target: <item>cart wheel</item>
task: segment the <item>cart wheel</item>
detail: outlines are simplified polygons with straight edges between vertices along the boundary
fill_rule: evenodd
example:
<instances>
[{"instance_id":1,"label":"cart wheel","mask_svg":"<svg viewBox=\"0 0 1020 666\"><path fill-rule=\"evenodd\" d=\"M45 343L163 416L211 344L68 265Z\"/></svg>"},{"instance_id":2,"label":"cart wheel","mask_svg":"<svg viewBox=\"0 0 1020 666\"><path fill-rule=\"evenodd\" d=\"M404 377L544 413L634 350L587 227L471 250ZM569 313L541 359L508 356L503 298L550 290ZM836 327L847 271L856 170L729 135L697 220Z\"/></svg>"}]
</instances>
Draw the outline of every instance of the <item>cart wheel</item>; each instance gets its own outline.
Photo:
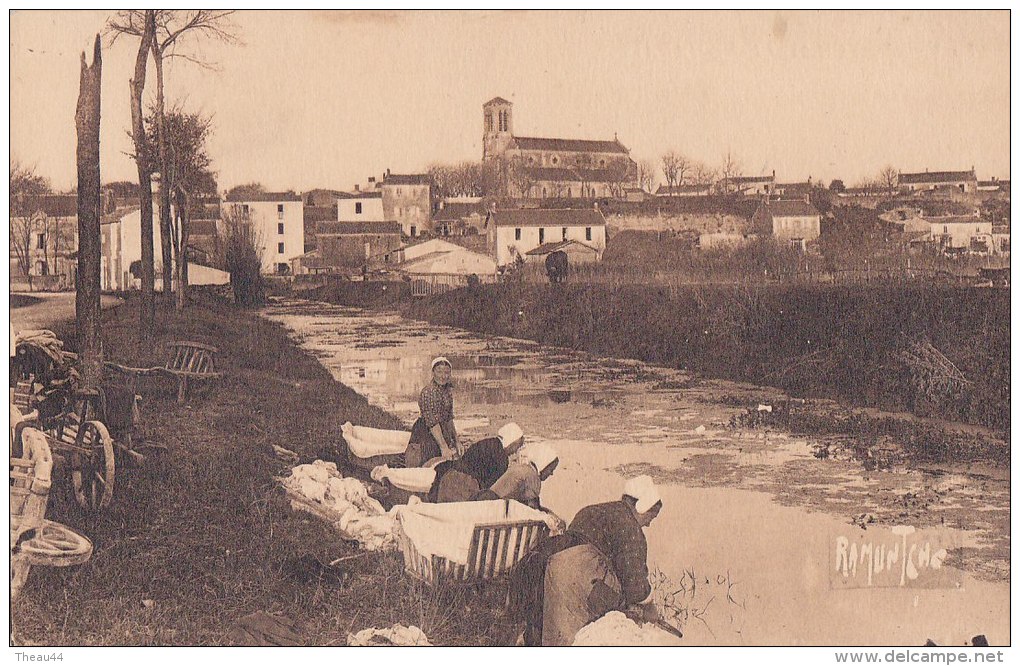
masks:
<instances>
[{"instance_id":1,"label":"cart wheel","mask_svg":"<svg viewBox=\"0 0 1020 666\"><path fill-rule=\"evenodd\" d=\"M63 567L81 564L90 559L93 551L93 544L89 539L66 526L49 520L44 520L34 537L21 545L21 552L30 564Z\"/></svg>"},{"instance_id":2,"label":"cart wheel","mask_svg":"<svg viewBox=\"0 0 1020 666\"><path fill-rule=\"evenodd\" d=\"M75 498L79 505L90 511L97 511L108 506L113 495L115 472L115 456L112 438L104 424L98 421L86 421L79 427L75 450L71 451L70 462Z\"/></svg>"}]
</instances>

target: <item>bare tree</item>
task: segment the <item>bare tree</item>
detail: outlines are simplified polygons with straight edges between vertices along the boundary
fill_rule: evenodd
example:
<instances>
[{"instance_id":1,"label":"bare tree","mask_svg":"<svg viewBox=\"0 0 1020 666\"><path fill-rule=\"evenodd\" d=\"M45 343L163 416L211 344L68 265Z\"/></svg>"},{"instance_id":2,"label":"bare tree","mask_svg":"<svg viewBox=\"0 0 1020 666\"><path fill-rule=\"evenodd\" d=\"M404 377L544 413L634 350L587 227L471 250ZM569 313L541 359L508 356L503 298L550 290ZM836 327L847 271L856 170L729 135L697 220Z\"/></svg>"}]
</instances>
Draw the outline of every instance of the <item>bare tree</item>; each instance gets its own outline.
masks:
<instances>
[{"instance_id":1,"label":"bare tree","mask_svg":"<svg viewBox=\"0 0 1020 666\"><path fill-rule=\"evenodd\" d=\"M655 185L656 177L657 176L655 163L651 160L641 160L637 165L637 181L640 188L647 192L651 192Z\"/></svg>"},{"instance_id":2,"label":"bare tree","mask_svg":"<svg viewBox=\"0 0 1020 666\"><path fill-rule=\"evenodd\" d=\"M510 183L514 191L522 198L529 198L535 183L531 170L525 162L524 158L520 156L513 157L509 164L509 177Z\"/></svg>"},{"instance_id":3,"label":"bare tree","mask_svg":"<svg viewBox=\"0 0 1020 666\"><path fill-rule=\"evenodd\" d=\"M108 22L107 33L112 35L111 46L122 35L138 36L140 40L135 63L134 77L130 81L130 91L132 126L131 134L133 139L139 187L138 191L140 211L141 261L141 293L139 334L143 340L151 338L155 322L153 214L152 177L154 166L144 127L142 105L149 51L155 36L155 10L135 11L123 11Z\"/></svg>"},{"instance_id":4,"label":"bare tree","mask_svg":"<svg viewBox=\"0 0 1020 666\"><path fill-rule=\"evenodd\" d=\"M897 170L890 165L882 169L878 176L878 180L887 193L893 194L897 186L899 175Z\"/></svg>"},{"instance_id":5,"label":"bare tree","mask_svg":"<svg viewBox=\"0 0 1020 666\"><path fill-rule=\"evenodd\" d=\"M727 151L719 170L719 174L727 191L733 187L733 181L740 173L742 168L739 162L729 149Z\"/></svg>"},{"instance_id":6,"label":"bare tree","mask_svg":"<svg viewBox=\"0 0 1020 666\"><path fill-rule=\"evenodd\" d=\"M662 164L663 176L666 181L666 185L672 195L678 184L679 166L680 156L674 151L669 151L662 156L661 160Z\"/></svg>"},{"instance_id":7,"label":"bare tree","mask_svg":"<svg viewBox=\"0 0 1020 666\"><path fill-rule=\"evenodd\" d=\"M716 171L704 163L699 161L693 165L691 179L692 183L701 186L710 186L714 183L716 176Z\"/></svg>"},{"instance_id":8,"label":"bare tree","mask_svg":"<svg viewBox=\"0 0 1020 666\"><path fill-rule=\"evenodd\" d=\"M102 60L100 35L95 36L93 62L91 66L87 64L85 52L81 54L80 88L75 117L77 138L78 204L78 265L76 291L76 328L78 336L84 388L98 388L103 368L103 357L100 322L101 255L100 134Z\"/></svg>"},{"instance_id":9,"label":"bare tree","mask_svg":"<svg viewBox=\"0 0 1020 666\"><path fill-rule=\"evenodd\" d=\"M46 179L37 174L35 168L22 165L18 160L12 158L10 162L9 185L10 246L15 255L19 268L24 275L29 275L31 271L32 243L37 227L34 217L36 197L49 191L49 185Z\"/></svg>"}]
</instances>

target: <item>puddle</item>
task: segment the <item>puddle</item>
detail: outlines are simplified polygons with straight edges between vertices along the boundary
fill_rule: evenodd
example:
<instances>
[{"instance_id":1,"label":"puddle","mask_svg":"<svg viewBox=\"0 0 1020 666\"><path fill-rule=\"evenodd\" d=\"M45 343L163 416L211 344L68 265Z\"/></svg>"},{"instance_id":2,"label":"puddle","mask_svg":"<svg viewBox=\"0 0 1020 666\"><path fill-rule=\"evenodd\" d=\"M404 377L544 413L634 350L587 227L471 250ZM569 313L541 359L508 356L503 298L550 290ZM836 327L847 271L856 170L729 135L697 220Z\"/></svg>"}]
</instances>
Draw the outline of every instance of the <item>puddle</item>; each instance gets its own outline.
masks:
<instances>
[{"instance_id":1,"label":"puddle","mask_svg":"<svg viewBox=\"0 0 1020 666\"><path fill-rule=\"evenodd\" d=\"M666 506L648 532L650 561L664 577L690 594L685 632L691 644L784 645L923 645L928 637L941 645L958 645L983 632L994 646L1009 643L1009 472L961 469L868 471L852 460L815 458L816 447L836 440L770 431L729 429L730 419L752 405L775 398L775 390L719 381L694 379L679 371L551 348L525 341L484 336L402 319L399 315L289 300L268 309L265 316L281 322L337 379L410 425L417 416L417 396L429 376L429 361L438 354L452 359L457 423L470 440L488 436L510 419L520 423L529 439L547 440L560 452L561 466L543 488L543 503L568 520L584 505L617 498L624 477L646 472L661 483ZM945 569L960 576L957 583L931 588L907 587L833 588L833 540L838 535L881 535L898 525L909 525L953 544Z\"/></svg>"}]
</instances>

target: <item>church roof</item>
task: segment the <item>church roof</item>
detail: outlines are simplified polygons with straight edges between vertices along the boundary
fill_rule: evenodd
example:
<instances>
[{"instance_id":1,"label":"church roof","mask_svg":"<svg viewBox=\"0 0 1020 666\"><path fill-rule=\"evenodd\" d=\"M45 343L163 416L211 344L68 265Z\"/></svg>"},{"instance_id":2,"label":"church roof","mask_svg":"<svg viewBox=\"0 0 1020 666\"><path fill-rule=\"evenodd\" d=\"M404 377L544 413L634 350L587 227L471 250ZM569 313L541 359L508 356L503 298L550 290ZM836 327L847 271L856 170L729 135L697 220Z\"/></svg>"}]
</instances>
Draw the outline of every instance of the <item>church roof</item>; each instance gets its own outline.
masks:
<instances>
[{"instance_id":1,"label":"church roof","mask_svg":"<svg viewBox=\"0 0 1020 666\"><path fill-rule=\"evenodd\" d=\"M523 150L542 150L576 152L626 153L630 152L617 140L610 141L594 140L525 137L514 136L512 145Z\"/></svg>"},{"instance_id":2,"label":"church roof","mask_svg":"<svg viewBox=\"0 0 1020 666\"><path fill-rule=\"evenodd\" d=\"M500 104L513 104L506 99L497 96L487 102L483 106L483 108L493 105Z\"/></svg>"}]
</instances>

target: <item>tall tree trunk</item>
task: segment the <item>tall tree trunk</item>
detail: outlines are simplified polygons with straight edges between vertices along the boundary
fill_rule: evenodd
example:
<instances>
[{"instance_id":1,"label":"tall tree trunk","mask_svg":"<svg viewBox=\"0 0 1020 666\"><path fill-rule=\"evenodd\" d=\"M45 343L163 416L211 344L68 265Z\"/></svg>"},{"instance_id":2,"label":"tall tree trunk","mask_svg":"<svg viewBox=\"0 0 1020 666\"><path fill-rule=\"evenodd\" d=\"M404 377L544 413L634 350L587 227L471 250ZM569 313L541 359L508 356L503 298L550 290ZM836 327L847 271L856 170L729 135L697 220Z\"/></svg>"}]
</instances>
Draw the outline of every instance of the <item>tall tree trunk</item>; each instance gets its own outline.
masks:
<instances>
[{"instance_id":1,"label":"tall tree trunk","mask_svg":"<svg viewBox=\"0 0 1020 666\"><path fill-rule=\"evenodd\" d=\"M101 377L103 358L100 322L101 239L100 154L101 79L102 67L100 35L95 38L93 64L88 67L85 52L81 54L80 90L75 117L77 136L78 202L78 227L79 233L76 302L76 325L79 342L79 352L82 363L82 380L85 388L98 388Z\"/></svg>"},{"instance_id":2,"label":"tall tree trunk","mask_svg":"<svg viewBox=\"0 0 1020 666\"><path fill-rule=\"evenodd\" d=\"M154 275L153 204L151 174L151 158L146 140L142 108L142 101L146 75L148 53L155 35L155 25L154 10L146 10L144 30L136 60L134 77L131 81L131 99L132 133L134 142L139 183L140 225L141 245L141 307L139 333L142 340L151 340L155 320Z\"/></svg>"},{"instance_id":3,"label":"tall tree trunk","mask_svg":"<svg viewBox=\"0 0 1020 666\"><path fill-rule=\"evenodd\" d=\"M176 309L182 312L187 302L187 270L188 266L187 257L187 245L189 237L188 200L188 194L179 190L175 202L176 207L177 229L179 236L174 236L178 247L176 269Z\"/></svg>"},{"instance_id":4,"label":"tall tree trunk","mask_svg":"<svg viewBox=\"0 0 1020 666\"><path fill-rule=\"evenodd\" d=\"M172 292L173 272L172 245L173 240L170 206L170 189L167 147L165 132L165 116L163 62L162 52L159 47L158 40L153 40L151 47L156 68L157 84L156 112L157 116L157 139L159 159L160 179L160 193L159 204L162 258L163 262L162 270L163 288L164 297Z\"/></svg>"}]
</instances>

